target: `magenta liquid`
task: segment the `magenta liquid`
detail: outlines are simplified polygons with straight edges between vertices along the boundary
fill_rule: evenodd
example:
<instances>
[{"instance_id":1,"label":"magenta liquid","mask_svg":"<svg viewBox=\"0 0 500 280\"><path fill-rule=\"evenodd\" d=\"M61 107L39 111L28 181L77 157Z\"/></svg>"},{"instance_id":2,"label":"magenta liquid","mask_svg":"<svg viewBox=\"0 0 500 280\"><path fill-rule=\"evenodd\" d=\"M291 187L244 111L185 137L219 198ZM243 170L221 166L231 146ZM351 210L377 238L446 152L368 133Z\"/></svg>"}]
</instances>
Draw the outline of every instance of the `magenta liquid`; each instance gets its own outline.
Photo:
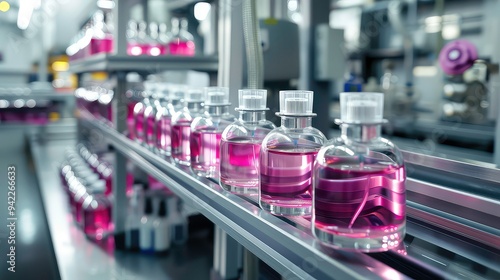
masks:
<instances>
[{"instance_id":1,"label":"magenta liquid","mask_svg":"<svg viewBox=\"0 0 500 280\"><path fill-rule=\"evenodd\" d=\"M221 183L224 189L235 192L249 194L258 194L258 169L260 149L260 143L255 143L255 139L247 137L237 137L227 141L221 140L221 150L220 177Z\"/></svg>"},{"instance_id":2,"label":"magenta liquid","mask_svg":"<svg viewBox=\"0 0 500 280\"><path fill-rule=\"evenodd\" d=\"M155 118L154 114L150 114L146 119L146 142L149 148L150 146L151 148L155 146Z\"/></svg>"},{"instance_id":3,"label":"magenta liquid","mask_svg":"<svg viewBox=\"0 0 500 280\"><path fill-rule=\"evenodd\" d=\"M129 42L127 45L127 54L133 56L138 56L147 53L147 51L148 47L146 46L142 47L144 46L140 45L142 44Z\"/></svg>"},{"instance_id":4,"label":"magenta liquid","mask_svg":"<svg viewBox=\"0 0 500 280\"><path fill-rule=\"evenodd\" d=\"M109 53L113 52L113 39L110 35L105 38L101 39L96 38L92 38L90 42L90 55L94 55L100 53Z\"/></svg>"},{"instance_id":5,"label":"magenta liquid","mask_svg":"<svg viewBox=\"0 0 500 280\"><path fill-rule=\"evenodd\" d=\"M83 209L83 217L84 233L89 237L97 240L101 240L105 234L109 232L111 223L111 208L108 202L103 199L96 197L89 204L87 208Z\"/></svg>"},{"instance_id":6,"label":"magenta liquid","mask_svg":"<svg viewBox=\"0 0 500 280\"><path fill-rule=\"evenodd\" d=\"M199 176L218 177L218 172L220 153L221 132L211 130L206 130L204 131L196 131L191 133L190 147L191 153L191 166L194 172Z\"/></svg>"},{"instance_id":7,"label":"magenta liquid","mask_svg":"<svg viewBox=\"0 0 500 280\"><path fill-rule=\"evenodd\" d=\"M184 56L194 56L195 54L195 47L194 42L190 41L181 41L178 39L169 43L168 46L169 54L173 55Z\"/></svg>"},{"instance_id":8,"label":"magenta liquid","mask_svg":"<svg viewBox=\"0 0 500 280\"><path fill-rule=\"evenodd\" d=\"M172 135L171 119L170 117L166 118L162 117L159 121L156 122L157 129L156 130L156 142L157 140L156 146L162 154L170 155L171 153L171 133Z\"/></svg>"},{"instance_id":9,"label":"magenta liquid","mask_svg":"<svg viewBox=\"0 0 500 280\"><path fill-rule=\"evenodd\" d=\"M277 147L260 156L260 203L262 208L267 210L274 214L285 215L307 215L311 213L312 200L311 195L313 163L320 147L319 143L317 149L313 150L309 148L303 149L293 146L287 146Z\"/></svg>"},{"instance_id":10,"label":"magenta liquid","mask_svg":"<svg viewBox=\"0 0 500 280\"><path fill-rule=\"evenodd\" d=\"M343 164L334 158L327 159L327 164L318 166L314 199L314 220L315 234L321 238L328 235L333 236L333 246L335 247L337 237L339 243L338 247L343 247L342 243L348 244L363 238L370 239L372 243L371 251L377 250L377 244L380 250L386 250L398 246L404 236L405 214L405 172L404 167L387 166L376 163L372 164ZM349 242L349 238L356 240ZM329 166L328 162L333 162Z\"/></svg>"},{"instance_id":11,"label":"magenta liquid","mask_svg":"<svg viewBox=\"0 0 500 280\"><path fill-rule=\"evenodd\" d=\"M190 122L185 122L181 122L172 126L171 145L172 143L172 158L178 163L185 165L190 165L190 159L191 155L190 146L190 136L191 132L190 127Z\"/></svg>"}]
</instances>

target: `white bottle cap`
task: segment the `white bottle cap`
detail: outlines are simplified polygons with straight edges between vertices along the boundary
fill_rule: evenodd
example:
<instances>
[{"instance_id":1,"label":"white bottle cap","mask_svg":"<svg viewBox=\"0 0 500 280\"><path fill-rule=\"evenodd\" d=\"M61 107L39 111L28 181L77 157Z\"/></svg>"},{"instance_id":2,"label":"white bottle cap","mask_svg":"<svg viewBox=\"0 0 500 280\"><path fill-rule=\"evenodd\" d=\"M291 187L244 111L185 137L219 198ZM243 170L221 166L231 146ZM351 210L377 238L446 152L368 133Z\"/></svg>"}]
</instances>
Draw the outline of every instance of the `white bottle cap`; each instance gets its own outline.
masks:
<instances>
[{"instance_id":1,"label":"white bottle cap","mask_svg":"<svg viewBox=\"0 0 500 280\"><path fill-rule=\"evenodd\" d=\"M341 121L345 123L362 123L366 124L383 122L383 108L384 96L382 93L362 92L350 92L346 93L340 93Z\"/></svg>"},{"instance_id":2,"label":"white bottle cap","mask_svg":"<svg viewBox=\"0 0 500 280\"><path fill-rule=\"evenodd\" d=\"M239 107L235 110L266 110L267 90L259 89L239 89Z\"/></svg>"},{"instance_id":3,"label":"white bottle cap","mask_svg":"<svg viewBox=\"0 0 500 280\"><path fill-rule=\"evenodd\" d=\"M188 102L203 102L204 100L204 95L202 89L196 88L191 88L187 91L186 100Z\"/></svg>"},{"instance_id":4,"label":"white bottle cap","mask_svg":"<svg viewBox=\"0 0 500 280\"><path fill-rule=\"evenodd\" d=\"M285 91L280 91L280 111L278 115L305 116L316 116L312 111L313 103L313 91L291 90Z\"/></svg>"},{"instance_id":5,"label":"white bottle cap","mask_svg":"<svg viewBox=\"0 0 500 280\"><path fill-rule=\"evenodd\" d=\"M208 106L229 105L229 88L225 87L206 87L204 88L205 98L205 105Z\"/></svg>"}]
</instances>

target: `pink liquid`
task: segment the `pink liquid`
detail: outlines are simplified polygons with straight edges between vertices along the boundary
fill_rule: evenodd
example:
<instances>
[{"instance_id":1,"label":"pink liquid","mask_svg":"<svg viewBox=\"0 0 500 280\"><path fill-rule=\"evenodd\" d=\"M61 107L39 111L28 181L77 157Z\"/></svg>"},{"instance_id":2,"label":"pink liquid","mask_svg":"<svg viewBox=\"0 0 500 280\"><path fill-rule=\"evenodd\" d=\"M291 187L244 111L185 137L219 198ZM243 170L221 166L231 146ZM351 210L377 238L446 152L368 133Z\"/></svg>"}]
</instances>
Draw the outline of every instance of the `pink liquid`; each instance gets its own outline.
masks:
<instances>
[{"instance_id":1,"label":"pink liquid","mask_svg":"<svg viewBox=\"0 0 500 280\"><path fill-rule=\"evenodd\" d=\"M311 211L312 201L311 195L312 179L312 173L314 161L321 144L310 147L282 146L271 149L266 153L261 154L260 159L260 203L262 208L270 211L271 213L279 215L309 215Z\"/></svg>"},{"instance_id":2,"label":"pink liquid","mask_svg":"<svg viewBox=\"0 0 500 280\"><path fill-rule=\"evenodd\" d=\"M254 139L246 137L241 137L237 138L234 138L229 141L221 141L220 179L220 182L224 189L238 193L258 194L258 168L260 149L260 143L255 143Z\"/></svg>"},{"instance_id":3,"label":"pink liquid","mask_svg":"<svg viewBox=\"0 0 500 280\"><path fill-rule=\"evenodd\" d=\"M158 44L152 44L148 46L147 54L151 56L159 56L164 55L167 53L167 49L164 45Z\"/></svg>"},{"instance_id":4,"label":"pink liquid","mask_svg":"<svg viewBox=\"0 0 500 280\"><path fill-rule=\"evenodd\" d=\"M171 118L169 117L163 117L158 121L156 123L157 128L156 133L156 142L157 140L156 146L160 151L160 152L164 154L169 155L171 154L171 133L172 135Z\"/></svg>"},{"instance_id":5,"label":"pink liquid","mask_svg":"<svg viewBox=\"0 0 500 280\"><path fill-rule=\"evenodd\" d=\"M195 47L194 42L190 41L181 41L179 39L175 40L174 40L168 44L169 53L172 55L183 56L194 56L195 54Z\"/></svg>"},{"instance_id":6,"label":"pink liquid","mask_svg":"<svg viewBox=\"0 0 500 280\"><path fill-rule=\"evenodd\" d=\"M172 143L172 156L176 162L185 165L190 165L190 159L191 155L190 146L190 136L191 132L190 127L190 120L185 122L181 122L172 126L171 145Z\"/></svg>"},{"instance_id":7,"label":"pink liquid","mask_svg":"<svg viewBox=\"0 0 500 280\"><path fill-rule=\"evenodd\" d=\"M135 117L135 131L136 131L135 135L136 139L139 143L143 143L145 141L144 128L144 114L145 106L142 104L137 104L137 106L142 106L140 109L135 112L134 111Z\"/></svg>"},{"instance_id":8,"label":"pink liquid","mask_svg":"<svg viewBox=\"0 0 500 280\"><path fill-rule=\"evenodd\" d=\"M153 147L155 146L155 118L154 114L150 114L150 115L146 117L146 142L148 146L152 148Z\"/></svg>"},{"instance_id":9,"label":"pink liquid","mask_svg":"<svg viewBox=\"0 0 500 280\"><path fill-rule=\"evenodd\" d=\"M135 124L133 109L137 103L135 102L129 102L127 106L127 121L128 135L130 139L135 140L136 138L136 130L134 126Z\"/></svg>"},{"instance_id":10,"label":"pink liquid","mask_svg":"<svg viewBox=\"0 0 500 280\"><path fill-rule=\"evenodd\" d=\"M197 175L201 176L218 177L218 171L220 155L220 151L221 133L213 130L206 130L202 131L196 131L191 133L190 147L191 153L191 166Z\"/></svg>"},{"instance_id":11,"label":"pink liquid","mask_svg":"<svg viewBox=\"0 0 500 280\"><path fill-rule=\"evenodd\" d=\"M102 39L96 38L92 38L90 42L90 55L94 55L100 53L111 53L113 50L113 38L110 36L107 37Z\"/></svg>"},{"instance_id":12,"label":"pink liquid","mask_svg":"<svg viewBox=\"0 0 500 280\"><path fill-rule=\"evenodd\" d=\"M328 234L345 238L375 238L386 239L381 241L382 249L388 249L397 246L403 238L403 234L397 234L398 231L404 230L406 197L405 196L405 168L378 164L343 164L334 158L326 159L327 164L319 166L317 172L317 183L315 187L315 214L314 227L318 230ZM388 238L388 232L393 232L392 236Z\"/></svg>"},{"instance_id":13,"label":"pink liquid","mask_svg":"<svg viewBox=\"0 0 500 280\"><path fill-rule=\"evenodd\" d=\"M93 197L91 202L86 202L85 208L83 210L83 219L84 233L89 237L93 239L100 240L104 237L105 234L109 232L111 223L111 207L109 201L105 198L96 196ZM91 197L87 198L90 199Z\"/></svg>"},{"instance_id":14,"label":"pink liquid","mask_svg":"<svg viewBox=\"0 0 500 280\"><path fill-rule=\"evenodd\" d=\"M127 54L133 56L138 56L144 54L146 54L148 50L148 46L133 42L129 42L127 45Z\"/></svg>"}]
</instances>

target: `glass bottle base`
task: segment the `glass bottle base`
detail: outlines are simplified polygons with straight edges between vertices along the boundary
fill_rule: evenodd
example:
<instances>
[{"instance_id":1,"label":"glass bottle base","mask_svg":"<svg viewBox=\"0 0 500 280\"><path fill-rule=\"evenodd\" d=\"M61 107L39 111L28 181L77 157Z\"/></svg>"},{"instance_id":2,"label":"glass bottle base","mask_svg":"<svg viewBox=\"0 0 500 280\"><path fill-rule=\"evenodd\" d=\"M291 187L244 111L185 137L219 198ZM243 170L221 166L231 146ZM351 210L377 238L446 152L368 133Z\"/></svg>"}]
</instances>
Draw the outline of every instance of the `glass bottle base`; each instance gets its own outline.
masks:
<instances>
[{"instance_id":1,"label":"glass bottle base","mask_svg":"<svg viewBox=\"0 0 500 280\"><path fill-rule=\"evenodd\" d=\"M190 166L191 164L190 160L189 159L185 160L182 160L177 158L173 158L175 164L176 164L184 166Z\"/></svg>"},{"instance_id":2,"label":"glass bottle base","mask_svg":"<svg viewBox=\"0 0 500 280\"><path fill-rule=\"evenodd\" d=\"M291 201L280 201L265 199L260 198L259 203L262 209L267 211L274 215L281 216L310 216L312 207L311 205L301 205L297 203L291 203Z\"/></svg>"},{"instance_id":3,"label":"glass bottle base","mask_svg":"<svg viewBox=\"0 0 500 280\"><path fill-rule=\"evenodd\" d=\"M258 182L255 182L255 186L254 184L248 184L252 181L239 182L235 182L235 180L227 180L221 179L220 182L220 186L225 190L234 194L248 196L254 196L258 195ZM242 186L236 186L236 184L241 182ZM246 186L242 185L244 184L248 185Z\"/></svg>"},{"instance_id":4,"label":"glass bottle base","mask_svg":"<svg viewBox=\"0 0 500 280\"><path fill-rule=\"evenodd\" d=\"M352 251L371 252L382 252L399 247L403 242L405 234L405 225L395 226L388 226L383 229L365 229L353 230L341 229L331 230L326 228L321 230L317 225L313 225L313 234L321 243L323 245L337 249Z\"/></svg>"},{"instance_id":5,"label":"glass bottle base","mask_svg":"<svg viewBox=\"0 0 500 280\"><path fill-rule=\"evenodd\" d=\"M194 174L198 175L197 176L209 178L218 178L218 175L215 169L216 168L207 168L199 165L191 164L191 168Z\"/></svg>"}]
</instances>

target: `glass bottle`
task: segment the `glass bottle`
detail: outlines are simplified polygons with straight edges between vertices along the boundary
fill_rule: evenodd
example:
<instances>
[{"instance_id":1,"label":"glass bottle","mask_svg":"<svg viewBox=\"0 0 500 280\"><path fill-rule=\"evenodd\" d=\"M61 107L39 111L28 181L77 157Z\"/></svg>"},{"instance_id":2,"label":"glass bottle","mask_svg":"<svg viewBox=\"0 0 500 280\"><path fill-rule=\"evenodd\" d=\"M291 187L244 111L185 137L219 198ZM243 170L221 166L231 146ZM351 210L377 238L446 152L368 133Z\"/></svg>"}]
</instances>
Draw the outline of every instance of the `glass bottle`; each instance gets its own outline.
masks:
<instances>
[{"instance_id":1,"label":"glass bottle","mask_svg":"<svg viewBox=\"0 0 500 280\"><path fill-rule=\"evenodd\" d=\"M190 147L191 153L191 167L194 173L199 176L214 177L218 177L220 153L220 147L221 135L225 128L235 120L235 117L229 113L229 89L225 87L207 87L205 90L205 110L204 114L194 119L191 125Z\"/></svg>"},{"instance_id":2,"label":"glass bottle","mask_svg":"<svg viewBox=\"0 0 500 280\"><path fill-rule=\"evenodd\" d=\"M105 191L105 183L101 180L98 185L97 182L91 186L89 190L89 195L85 199L82 205L82 220L84 232L88 238L100 240L104 237L111 231L111 207L111 203L104 193Z\"/></svg>"},{"instance_id":3,"label":"glass bottle","mask_svg":"<svg viewBox=\"0 0 500 280\"><path fill-rule=\"evenodd\" d=\"M168 31L166 23L160 23L159 25L159 29L158 40L163 47L164 49L164 54L167 55L169 51L168 50L168 46L172 36L171 32Z\"/></svg>"},{"instance_id":4,"label":"glass bottle","mask_svg":"<svg viewBox=\"0 0 500 280\"><path fill-rule=\"evenodd\" d=\"M190 89L187 93L183 108L175 114L172 118L171 151L175 163L187 166L189 166L191 157L190 144L191 124L194 118L202 114L203 105L203 92L199 89Z\"/></svg>"},{"instance_id":5,"label":"glass bottle","mask_svg":"<svg viewBox=\"0 0 500 280\"><path fill-rule=\"evenodd\" d=\"M182 109L182 101L185 96L185 91L184 87L174 87L168 84L161 85L163 93L166 97L161 107L158 111L156 117L156 124L157 128L156 133L156 147L160 155L167 156L171 156L171 145L172 123L172 118L178 111Z\"/></svg>"},{"instance_id":6,"label":"glass bottle","mask_svg":"<svg viewBox=\"0 0 500 280\"><path fill-rule=\"evenodd\" d=\"M182 56L194 56L195 52L195 47L192 34L187 31L188 23L184 17L181 21L180 19L174 17L172 20L172 37L169 43L169 54L173 55Z\"/></svg>"},{"instance_id":7,"label":"glass bottle","mask_svg":"<svg viewBox=\"0 0 500 280\"><path fill-rule=\"evenodd\" d=\"M239 90L239 107L235 109L239 112L239 118L224 130L221 137L220 166L220 185L226 190L236 194L258 195L258 167L261 143L266 135L275 128L275 124L265 119L266 104L267 94L267 90L250 89L245 90Z\"/></svg>"},{"instance_id":8,"label":"glass bottle","mask_svg":"<svg viewBox=\"0 0 500 280\"><path fill-rule=\"evenodd\" d=\"M127 125L128 135L130 139L135 140L137 139L136 133L135 120L136 116L134 111L136 106L144 106L136 104L141 103L143 96L143 86L142 79L138 73L132 72L127 74L126 78L129 89L126 92L126 96L128 100L127 109Z\"/></svg>"},{"instance_id":9,"label":"glass bottle","mask_svg":"<svg viewBox=\"0 0 500 280\"><path fill-rule=\"evenodd\" d=\"M169 208L168 212L169 214L168 221L170 228L170 234L172 244L180 245L185 244L189 236L188 231L188 221L186 217L183 212L183 201L177 197L173 197L168 200L168 208Z\"/></svg>"},{"instance_id":10,"label":"glass bottle","mask_svg":"<svg viewBox=\"0 0 500 280\"><path fill-rule=\"evenodd\" d=\"M156 218L153 222L154 234L154 249L156 253L163 253L167 251L170 247L171 240L170 236L167 206L164 198L160 202L159 207L158 214Z\"/></svg>"},{"instance_id":11,"label":"glass bottle","mask_svg":"<svg viewBox=\"0 0 500 280\"><path fill-rule=\"evenodd\" d=\"M157 23L153 22L152 21L149 25L149 37L150 41L148 50L148 54L151 56L158 56L163 55L166 53L166 49L164 45L161 42L159 38L159 27Z\"/></svg>"},{"instance_id":12,"label":"glass bottle","mask_svg":"<svg viewBox=\"0 0 500 280\"><path fill-rule=\"evenodd\" d=\"M93 31L92 38L90 42L90 55L94 55L100 53L111 53L113 50L113 36L104 20L104 13L101 11L97 11L93 17Z\"/></svg>"},{"instance_id":13,"label":"glass bottle","mask_svg":"<svg viewBox=\"0 0 500 280\"><path fill-rule=\"evenodd\" d=\"M325 136L318 130L311 126L312 119L316 114L312 113L313 91L280 91L280 112L275 114L281 117L281 126L270 132L263 140L260 153L259 202L261 208L275 215L294 216L311 214L312 202L311 194L312 188L312 174L314 161L317 153L325 141Z\"/></svg>"},{"instance_id":14,"label":"glass bottle","mask_svg":"<svg viewBox=\"0 0 500 280\"><path fill-rule=\"evenodd\" d=\"M153 222L154 218L153 209L153 203L152 198L148 196L146 198L144 210L144 215L142 216L139 231L139 244L141 252L148 253L154 253L154 233Z\"/></svg>"},{"instance_id":15,"label":"glass bottle","mask_svg":"<svg viewBox=\"0 0 500 280\"><path fill-rule=\"evenodd\" d=\"M127 39L127 54L133 56L138 56L143 54L143 50L140 41L139 36L138 23L135 21L131 20L128 24L127 33L126 31Z\"/></svg>"},{"instance_id":16,"label":"glass bottle","mask_svg":"<svg viewBox=\"0 0 500 280\"><path fill-rule=\"evenodd\" d=\"M125 223L125 248L129 250L133 250L135 251L139 250L139 230L141 222L142 211L141 198L143 193L141 185L134 186L134 187L129 201L127 215Z\"/></svg>"},{"instance_id":17,"label":"glass bottle","mask_svg":"<svg viewBox=\"0 0 500 280\"><path fill-rule=\"evenodd\" d=\"M402 154L394 144L380 136L383 111L383 93L340 93L341 119L336 122L341 126L342 133L340 137L329 141L318 153L314 169L314 188L313 192L314 206L312 221L313 225L313 234L324 244L330 247L368 252L386 251L402 243L405 233L405 182L406 178Z\"/></svg>"},{"instance_id":18,"label":"glass bottle","mask_svg":"<svg viewBox=\"0 0 500 280\"><path fill-rule=\"evenodd\" d=\"M144 121L145 143L149 149L154 150L155 144L156 144L155 133L156 126L155 125L155 120L157 112L157 107L161 106L156 89L156 83L150 83L145 84L147 85L146 90L150 92L150 102L146 106L144 110Z\"/></svg>"},{"instance_id":19,"label":"glass bottle","mask_svg":"<svg viewBox=\"0 0 500 280\"><path fill-rule=\"evenodd\" d=\"M147 90L144 91L140 93L143 97L142 101L137 103L134 107L134 112L135 134L135 139L138 143L142 144L145 143L145 126L144 113L146 108L151 105L151 103L150 96L151 92Z\"/></svg>"}]
</instances>

